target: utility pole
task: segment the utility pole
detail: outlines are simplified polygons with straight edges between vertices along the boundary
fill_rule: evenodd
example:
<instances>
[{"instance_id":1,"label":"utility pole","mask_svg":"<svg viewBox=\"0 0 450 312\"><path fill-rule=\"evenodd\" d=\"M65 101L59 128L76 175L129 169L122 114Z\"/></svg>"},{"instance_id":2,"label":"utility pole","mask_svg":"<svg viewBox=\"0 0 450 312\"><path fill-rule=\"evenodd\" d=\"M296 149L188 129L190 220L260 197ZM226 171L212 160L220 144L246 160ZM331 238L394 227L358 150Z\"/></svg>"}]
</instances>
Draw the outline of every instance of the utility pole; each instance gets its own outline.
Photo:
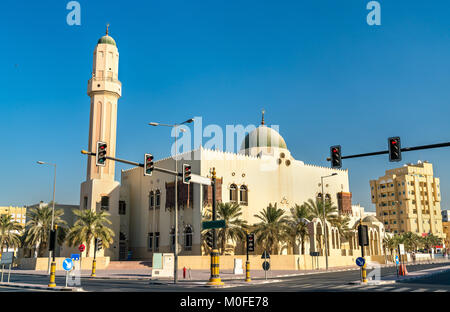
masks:
<instances>
[{"instance_id":1,"label":"utility pole","mask_svg":"<svg viewBox=\"0 0 450 312\"><path fill-rule=\"evenodd\" d=\"M213 245L211 253L211 264L210 268L211 274L210 279L208 285L214 286L218 286L223 285L223 283L220 278L219 271L219 252L217 246L217 239L216 228L213 228ZM216 172L214 167L212 170L211 184L212 188L212 221L216 221Z\"/></svg>"}]
</instances>

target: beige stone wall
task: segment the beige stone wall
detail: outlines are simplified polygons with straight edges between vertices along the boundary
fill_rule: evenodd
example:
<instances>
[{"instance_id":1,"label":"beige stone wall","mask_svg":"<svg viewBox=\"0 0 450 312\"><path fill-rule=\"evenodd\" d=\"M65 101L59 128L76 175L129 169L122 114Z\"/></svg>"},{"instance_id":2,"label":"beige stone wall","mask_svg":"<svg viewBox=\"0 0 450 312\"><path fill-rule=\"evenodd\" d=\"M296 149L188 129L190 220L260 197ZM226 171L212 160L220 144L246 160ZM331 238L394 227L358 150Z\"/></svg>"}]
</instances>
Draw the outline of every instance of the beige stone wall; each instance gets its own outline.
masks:
<instances>
[{"instance_id":1,"label":"beige stone wall","mask_svg":"<svg viewBox=\"0 0 450 312\"><path fill-rule=\"evenodd\" d=\"M15 260L19 269L30 270L48 270L48 258L39 257L41 258L23 258ZM110 257L97 257L96 260L97 264L96 265L97 270L106 269L110 261ZM88 270L92 268L93 256L88 258L83 258L81 262L82 264L82 270ZM55 257L56 265L56 271L63 271L62 262L67 258L63 257Z\"/></svg>"},{"instance_id":2,"label":"beige stone wall","mask_svg":"<svg viewBox=\"0 0 450 312\"><path fill-rule=\"evenodd\" d=\"M317 260L315 256L313 263L311 255L271 255L270 261L271 269L274 270L309 270L317 268ZM210 256L179 256L178 261L180 270L184 267L194 270L202 270L209 269L210 265ZM353 265L356 267L355 261L358 256L331 256L327 258L329 267L351 266ZM232 270L234 267L234 259L242 259L243 267L245 271L246 255L238 255L236 256L220 256L219 262L221 270ZM264 261L260 255L249 256L251 270L262 270L262 264ZM366 261L373 261L381 264L385 263L385 256L372 256L370 257L366 257ZM326 264L326 260L325 257L318 257L318 268L325 268Z\"/></svg>"}]
</instances>

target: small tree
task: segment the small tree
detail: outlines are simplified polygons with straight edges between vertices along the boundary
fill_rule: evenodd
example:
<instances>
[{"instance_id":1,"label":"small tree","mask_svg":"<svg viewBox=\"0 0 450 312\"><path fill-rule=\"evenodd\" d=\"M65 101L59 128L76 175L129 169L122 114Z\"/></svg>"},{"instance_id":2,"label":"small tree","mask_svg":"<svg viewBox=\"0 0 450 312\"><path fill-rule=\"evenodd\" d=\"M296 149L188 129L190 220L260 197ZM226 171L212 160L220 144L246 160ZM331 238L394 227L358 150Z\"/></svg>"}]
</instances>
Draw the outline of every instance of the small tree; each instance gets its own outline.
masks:
<instances>
[{"instance_id":1,"label":"small tree","mask_svg":"<svg viewBox=\"0 0 450 312\"><path fill-rule=\"evenodd\" d=\"M18 223L12 220L12 216L4 214L5 215L0 215L0 255L3 251L4 247L11 247L15 248L20 246L21 243L20 234L19 232L22 230L22 226Z\"/></svg>"}]
</instances>

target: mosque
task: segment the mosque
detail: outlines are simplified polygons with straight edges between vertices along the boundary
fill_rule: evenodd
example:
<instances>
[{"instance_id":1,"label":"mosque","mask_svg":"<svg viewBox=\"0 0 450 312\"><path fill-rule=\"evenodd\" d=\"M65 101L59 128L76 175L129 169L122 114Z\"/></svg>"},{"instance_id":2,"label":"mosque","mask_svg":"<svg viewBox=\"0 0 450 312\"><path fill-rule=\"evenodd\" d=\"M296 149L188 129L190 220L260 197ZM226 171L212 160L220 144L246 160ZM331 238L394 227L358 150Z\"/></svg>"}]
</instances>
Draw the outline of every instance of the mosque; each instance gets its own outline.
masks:
<instances>
[{"instance_id":1,"label":"mosque","mask_svg":"<svg viewBox=\"0 0 450 312\"><path fill-rule=\"evenodd\" d=\"M351 214L352 210L348 171L307 164L294 158L281 134L266 125L263 116L260 125L244 137L239 153L233 153L207 149L203 147L177 155L178 171L185 164L191 164L192 173L205 177L210 176L211 169L215 168L217 178L216 191L218 201L236 203L242 207L242 218L250 224L259 222L255 215L271 204L283 209L290 215L290 208L296 204L301 205L309 199L328 198L339 208L339 213ZM130 256L134 259L151 259L154 252L174 252L174 213L175 177L155 170L151 176L144 176L142 167L135 167L121 172L121 183L114 180L115 162L107 159L105 167L96 166L94 157L88 157L86 181L81 184L80 209L104 210L109 213L115 235L114 243L98 256L108 256L113 260L123 260ZM115 41L106 30L106 35L99 39L94 51L92 76L88 83L88 94L91 99L89 141L89 151L96 151L96 141L107 142L109 156L115 157L116 149L117 106L121 93L122 85L118 78L119 52ZM203 216L212 203L212 187L195 183L188 184L178 181L178 237L180 255L203 255L201 227ZM310 241L305 252L319 251L323 254L322 242L323 228L321 220L315 218L310 225ZM328 224L329 255L341 255L341 245L337 229ZM169 157L155 161L154 166L175 171L175 158ZM242 254L244 248L242 242L233 242L230 254ZM280 246L280 254L293 252L285 246ZM381 252L380 239L378 235L376 250ZM327 177L324 182L322 195L321 177ZM349 249L359 249L354 245ZM256 246L257 254L260 247Z\"/></svg>"}]
</instances>

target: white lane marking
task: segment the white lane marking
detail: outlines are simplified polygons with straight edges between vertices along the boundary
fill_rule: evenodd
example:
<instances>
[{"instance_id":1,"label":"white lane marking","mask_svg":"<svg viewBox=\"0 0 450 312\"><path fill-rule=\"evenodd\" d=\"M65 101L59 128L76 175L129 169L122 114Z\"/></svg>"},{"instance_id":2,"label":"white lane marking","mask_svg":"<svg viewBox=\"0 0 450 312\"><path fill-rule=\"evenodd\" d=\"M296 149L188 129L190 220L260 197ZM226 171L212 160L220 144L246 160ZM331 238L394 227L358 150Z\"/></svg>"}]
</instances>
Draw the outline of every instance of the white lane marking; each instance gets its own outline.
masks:
<instances>
[{"instance_id":1,"label":"white lane marking","mask_svg":"<svg viewBox=\"0 0 450 312\"><path fill-rule=\"evenodd\" d=\"M409 287L403 287L401 288L397 288L399 289L392 290L392 292L399 292L406 291L410 289Z\"/></svg>"},{"instance_id":2,"label":"white lane marking","mask_svg":"<svg viewBox=\"0 0 450 312\"><path fill-rule=\"evenodd\" d=\"M448 292L448 290L442 289L438 289L438 290L433 291L435 292Z\"/></svg>"},{"instance_id":3,"label":"white lane marking","mask_svg":"<svg viewBox=\"0 0 450 312\"><path fill-rule=\"evenodd\" d=\"M374 290L381 291L389 291L391 289L396 288L392 286L382 286Z\"/></svg>"},{"instance_id":4,"label":"white lane marking","mask_svg":"<svg viewBox=\"0 0 450 312\"><path fill-rule=\"evenodd\" d=\"M412 291L413 292L424 292L428 290L429 289L424 288L420 288Z\"/></svg>"}]
</instances>

